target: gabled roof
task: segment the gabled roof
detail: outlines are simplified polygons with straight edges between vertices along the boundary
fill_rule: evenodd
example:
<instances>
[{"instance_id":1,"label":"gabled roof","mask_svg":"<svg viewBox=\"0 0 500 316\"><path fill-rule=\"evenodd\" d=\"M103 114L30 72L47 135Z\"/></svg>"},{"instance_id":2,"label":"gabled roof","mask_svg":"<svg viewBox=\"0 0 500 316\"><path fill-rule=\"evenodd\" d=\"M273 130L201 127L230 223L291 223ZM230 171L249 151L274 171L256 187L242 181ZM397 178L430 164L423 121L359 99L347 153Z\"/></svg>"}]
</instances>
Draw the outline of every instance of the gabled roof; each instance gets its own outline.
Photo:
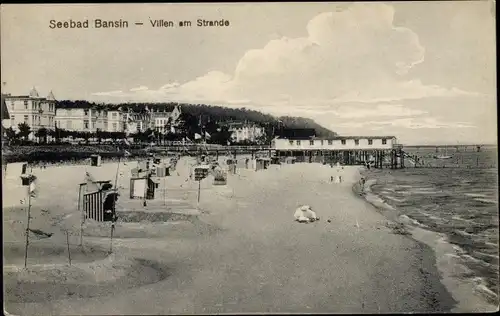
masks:
<instances>
[{"instance_id":1,"label":"gabled roof","mask_svg":"<svg viewBox=\"0 0 500 316\"><path fill-rule=\"evenodd\" d=\"M10 119L9 111L8 110L5 100L4 96L2 94L1 99L1 118L4 119Z\"/></svg>"},{"instance_id":2,"label":"gabled roof","mask_svg":"<svg viewBox=\"0 0 500 316\"><path fill-rule=\"evenodd\" d=\"M55 98L52 91L50 91L49 94L46 99L48 100L55 101Z\"/></svg>"}]
</instances>

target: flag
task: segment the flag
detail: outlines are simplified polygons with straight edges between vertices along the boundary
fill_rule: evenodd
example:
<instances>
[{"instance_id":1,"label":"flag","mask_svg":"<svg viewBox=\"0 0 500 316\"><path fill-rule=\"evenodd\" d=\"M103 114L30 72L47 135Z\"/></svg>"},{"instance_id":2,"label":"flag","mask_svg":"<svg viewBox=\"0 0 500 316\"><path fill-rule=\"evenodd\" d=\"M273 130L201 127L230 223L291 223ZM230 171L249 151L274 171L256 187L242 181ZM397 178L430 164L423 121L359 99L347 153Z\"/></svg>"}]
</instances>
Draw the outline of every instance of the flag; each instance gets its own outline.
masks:
<instances>
[{"instance_id":1,"label":"flag","mask_svg":"<svg viewBox=\"0 0 500 316\"><path fill-rule=\"evenodd\" d=\"M89 192L98 191L99 187L95 181L95 180L92 175L88 172L86 172L84 181L86 184L86 191Z\"/></svg>"},{"instance_id":2,"label":"flag","mask_svg":"<svg viewBox=\"0 0 500 316\"><path fill-rule=\"evenodd\" d=\"M32 197L36 197L37 195L37 189L36 180L37 180L36 176L30 174L24 178L28 180L28 187L29 195Z\"/></svg>"},{"instance_id":3,"label":"flag","mask_svg":"<svg viewBox=\"0 0 500 316\"><path fill-rule=\"evenodd\" d=\"M200 134L196 133L195 134L195 139L201 139L202 137Z\"/></svg>"},{"instance_id":4,"label":"flag","mask_svg":"<svg viewBox=\"0 0 500 316\"><path fill-rule=\"evenodd\" d=\"M30 193L31 197L36 197L38 192L36 184L36 178L34 178L30 184Z\"/></svg>"},{"instance_id":5,"label":"flag","mask_svg":"<svg viewBox=\"0 0 500 316\"><path fill-rule=\"evenodd\" d=\"M207 132L205 132L205 138L210 139L211 135Z\"/></svg>"}]
</instances>

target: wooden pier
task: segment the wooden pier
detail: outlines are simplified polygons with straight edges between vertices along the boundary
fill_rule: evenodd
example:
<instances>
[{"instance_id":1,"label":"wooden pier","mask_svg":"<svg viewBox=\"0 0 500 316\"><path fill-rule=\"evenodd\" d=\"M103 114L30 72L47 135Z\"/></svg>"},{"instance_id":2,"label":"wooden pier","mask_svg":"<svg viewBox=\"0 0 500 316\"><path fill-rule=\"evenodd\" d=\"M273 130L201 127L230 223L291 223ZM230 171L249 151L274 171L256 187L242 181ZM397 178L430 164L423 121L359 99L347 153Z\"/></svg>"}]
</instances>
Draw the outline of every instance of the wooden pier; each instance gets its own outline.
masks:
<instances>
[{"instance_id":1,"label":"wooden pier","mask_svg":"<svg viewBox=\"0 0 500 316\"><path fill-rule=\"evenodd\" d=\"M392 169L415 168L444 168L439 164L432 164L426 157L408 153L408 151L417 151L420 149L451 149L453 148L459 152L479 152L486 145L444 145L440 146L432 145L413 145L409 146L400 144L393 144L391 148L366 150L367 149L352 149L346 150L338 149L334 150L314 149L293 149L289 150L277 149L270 146L225 146L205 144L193 144L182 146L158 146L150 148L150 152L198 156L202 155L219 157L222 156L230 157L234 159L241 155L250 155L252 159L259 157L274 157L284 163L288 157L293 157L297 163L301 162L314 163L333 164L340 163L344 165L365 165L369 163L371 167L379 169L386 168ZM475 163L467 168L478 168L480 163ZM450 168L450 165L444 167Z\"/></svg>"}]
</instances>

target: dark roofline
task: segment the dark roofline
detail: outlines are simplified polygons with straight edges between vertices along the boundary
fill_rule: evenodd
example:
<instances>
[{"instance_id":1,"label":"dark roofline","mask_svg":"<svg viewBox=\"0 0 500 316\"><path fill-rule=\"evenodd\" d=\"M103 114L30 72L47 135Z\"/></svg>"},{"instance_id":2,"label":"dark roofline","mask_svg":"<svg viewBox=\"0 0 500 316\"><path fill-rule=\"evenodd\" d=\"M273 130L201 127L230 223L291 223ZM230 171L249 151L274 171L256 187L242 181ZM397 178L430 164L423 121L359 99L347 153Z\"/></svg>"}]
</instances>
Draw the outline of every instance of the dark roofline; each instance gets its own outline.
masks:
<instances>
[{"instance_id":1,"label":"dark roofline","mask_svg":"<svg viewBox=\"0 0 500 316\"><path fill-rule=\"evenodd\" d=\"M17 96L9 95L5 95L5 98L8 99L20 98L25 99L23 98L32 99L47 99L44 97L32 97L28 95L21 95Z\"/></svg>"},{"instance_id":2,"label":"dark roofline","mask_svg":"<svg viewBox=\"0 0 500 316\"><path fill-rule=\"evenodd\" d=\"M313 136L307 137L300 137L296 136L298 137L277 137L277 139L296 140L337 140L358 139L396 139L396 136L345 136L325 137L317 137Z\"/></svg>"}]
</instances>

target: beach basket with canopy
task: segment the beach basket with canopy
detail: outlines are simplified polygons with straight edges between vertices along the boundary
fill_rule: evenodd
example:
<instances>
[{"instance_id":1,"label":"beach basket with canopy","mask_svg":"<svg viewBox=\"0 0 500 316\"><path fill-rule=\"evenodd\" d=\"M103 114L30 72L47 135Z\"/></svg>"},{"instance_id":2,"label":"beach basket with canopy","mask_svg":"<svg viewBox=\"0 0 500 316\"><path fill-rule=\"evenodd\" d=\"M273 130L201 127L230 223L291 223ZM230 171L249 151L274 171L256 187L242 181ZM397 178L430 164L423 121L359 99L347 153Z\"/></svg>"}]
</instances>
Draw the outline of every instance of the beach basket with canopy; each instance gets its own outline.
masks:
<instances>
[{"instance_id":1,"label":"beach basket with canopy","mask_svg":"<svg viewBox=\"0 0 500 316\"><path fill-rule=\"evenodd\" d=\"M227 174L219 167L215 167L212 173L214 177L213 185L226 185L227 183Z\"/></svg>"},{"instance_id":2,"label":"beach basket with canopy","mask_svg":"<svg viewBox=\"0 0 500 316\"><path fill-rule=\"evenodd\" d=\"M256 158L256 170L258 170L267 169L270 164L270 159L268 158Z\"/></svg>"},{"instance_id":3,"label":"beach basket with canopy","mask_svg":"<svg viewBox=\"0 0 500 316\"><path fill-rule=\"evenodd\" d=\"M279 165L281 164L280 159L279 157L271 157L271 164L275 164Z\"/></svg>"},{"instance_id":4,"label":"beach basket with canopy","mask_svg":"<svg viewBox=\"0 0 500 316\"><path fill-rule=\"evenodd\" d=\"M91 155L90 159L91 165L92 166L98 167L101 166L101 156L96 154L92 155Z\"/></svg>"}]
</instances>

